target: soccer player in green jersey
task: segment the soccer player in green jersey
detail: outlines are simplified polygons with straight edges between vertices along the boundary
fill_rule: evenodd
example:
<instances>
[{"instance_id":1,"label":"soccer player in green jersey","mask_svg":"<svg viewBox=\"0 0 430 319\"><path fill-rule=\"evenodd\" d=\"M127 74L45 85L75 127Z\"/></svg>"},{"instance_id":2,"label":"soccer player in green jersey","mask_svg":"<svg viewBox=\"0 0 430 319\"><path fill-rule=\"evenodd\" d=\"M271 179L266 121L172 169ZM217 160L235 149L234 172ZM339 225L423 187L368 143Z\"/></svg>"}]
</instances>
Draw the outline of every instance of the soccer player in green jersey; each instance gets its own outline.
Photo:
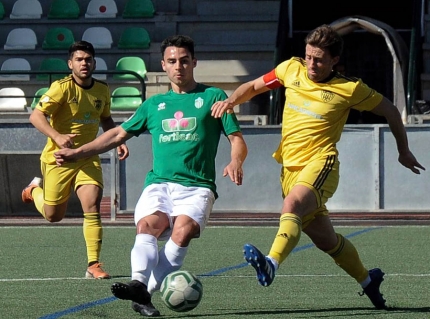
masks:
<instances>
[{"instance_id":1,"label":"soccer player in green jersey","mask_svg":"<svg viewBox=\"0 0 430 319\"><path fill-rule=\"evenodd\" d=\"M384 309L386 302L380 292L380 285L385 274L378 268L369 270L365 268L353 244L343 236L334 231L325 203L333 196L339 181L339 169L338 152L336 145L339 140L350 110L369 111L385 117L395 138L399 155L398 159L401 164L417 174L424 168L416 159L408 147L407 135L398 110L388 99L369 87L359 79L346 77L332 69L339 61L343 46L343 41L340 35L328 25L323 25L310 32L306 38L305 58L294 57L281 63L268 73L256 79L239 86L225 101L216 102L212 108L212 116L219 117L236 105L244 102L259 94L282 86L286 88L282 124L282 135L279 147L273 156L282 166L281 183L284 199L280 220L279 228L267 257L251 244L244 244L244 253L246 261L256 270L258 280L261 285L268 286L272 283L276 271L296 246L303 230L319 249L331 256L339 266L362 286L363 291L377 309Z\"/></svg>"},{"instance_id":2,"label":"soccer player in green jersey","mask_svg":"<svg viewBox=\"0 0 430 319\"><path fill-rule=\"evenodd\" d=\"M131 255L132 281L128 283L114 283L111 288L113 294L120 299L131 300L133 309L145 316L160 316L159 312L151 302L151 294L159 289L162 281L166 275L182 266L191 240L201 235L209 218L215 200L218 196L215 183L215 159L221 134L226 135L231 145L231 160L224 169L223 174L230 177L231 181L238 185L242 184L243 173L242 166L247 154L247 148L236 117L233 113L225 114L219 118L214 118L211 114L211 106L217 101L225 100L227 96L223 90L197 83L194 78L194 72L197 62L194 52L194 42L189 36L177 35L165 39L161 44L161 64L171 83L171 90L166 93L153 96L147 99L130 118L117 128L107 131L92 142L75 149L64 149L57 152L56 156L58 165L64 165L69 160L90 156L104 152L123 143L130 138L148 131L152 137L153 167L147 174L142 194L136 206L134 215L137 233ZM165 245L158 251L158 240L166 240Z\"/></svg>"},{"instance_id":3,"label":"soccer player in green jersey","mask_svg":"<svg viewBox=\"0 0 430 319\"><path fill-rule=\"evenodd\" d=\"M101 126L104 132L116 126L111 116L110 109L110 92L107 83L96 80L92 76L95 66L95 51L91 43L84 41L78 41L70 46L68 65L73 74L54 82L42 97L30 116L30 122L42 133L47 136L47 142L40 157L43 180L43 189L41 178L35 177L22 193L22 200L26 203L34 202L37 209L48 222L59 222L64 218L72 188L80 201L83 211L83 231L87 249L88 263L86 278L105 279L110 278L109 274L101 268L100 257L103 233L100 212L100 208L103 191L103 179L100 159L97 155L58 167L53 153L61 148L78 147L95 139ZM118 146L119 159L124 159L129 155L126 144Z\"/></svg>"}]
</instances>

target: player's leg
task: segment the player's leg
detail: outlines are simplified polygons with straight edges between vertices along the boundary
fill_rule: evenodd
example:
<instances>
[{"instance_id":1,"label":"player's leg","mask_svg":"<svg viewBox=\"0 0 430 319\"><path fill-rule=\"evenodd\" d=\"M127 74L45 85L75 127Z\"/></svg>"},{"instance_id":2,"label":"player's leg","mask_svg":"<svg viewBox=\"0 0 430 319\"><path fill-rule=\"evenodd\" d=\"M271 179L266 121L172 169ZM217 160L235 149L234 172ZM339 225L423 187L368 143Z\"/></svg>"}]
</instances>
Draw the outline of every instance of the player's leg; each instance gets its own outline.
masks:
<instances>
[{"instance_id":1,"label":"player's leg","mask_svg":"<svg viewBox=\"0 0 430 319\"><path fill-rule=\"evenodd\" d=\"M132 274L130 283L124 283L116 282L111 287L112 294L120 299L131 300L133 310L145 316L159 316L159 311L155 308L151 302L151 295L147 289L150 276L158 261L158 238L165 238L162 236L170 236L170 231L172 223L169 215L172 209L172 204L169 197L170 191L166 183L149 185L145 188L136 205L134 217L137 232L131 254L131 266Z\"/></svg>"},{"instance_id":2,"label":"player's leg","mask_svg":"<svg viewBox=\"0 0 430 319\"><path fill-rule=\"evenodd\" d=\"M284 167L281 174L281 184L284 196L282 211L278 230L269 252L268 256L264 256L255 246L248 244L244 244L244 254L245 260L256 270L258 282L264 286L269 286L272 282L275 276L275 271L297 245L300 239L302 226L302 219L316 209L320 203L319 193L313 185L322 173L322 168L325 164L325 159L306 165L306 167L300 168L290 168Z\"/></svg>"},{"instance_id":3,"label":"player's leg","mask_svg":"<svg viewBox=\"0 0 430 319\"><path fill-rule=\"evenodd\" d=\"M170 237L160 251L157 265L154 269L148 283L148 290L151 294L159 289L164 278L170 273L181 268L187 252L190 241L194 238L198 238L205 228L214 204L215 198L213 192L207 188L197 187L186 187L169 183L175 191L171 191L171 198L173 202L173 207L171 216L174 218L173 228Z\"/></svg>"},{"instance_id":4,"label":"player's leg","mask_svg":"<svg viewBox=\"0 0 430 319\"><path fill-rule=\"evenodd\" d=\"M332 257L336 264L340 267L360 284L363 288L363 293L366 294L377 309L381 309L385 308L385 301L379 290L380 285L383 280L384 273L378 268L368 271L364 266L354 245L346 238L340 234L336 233L327 214L322 214L316 216L303 231L308 235L316 246L318 248Z\"/></svg>"},{"instance_id":5,"label":"player's leg","mask_svg":"<svg viewBox=\"0 0 430 319\"><path fill-rule=\"evenodd\" d=\"M74 171L66 167L59 167L41 162L41 170L43 178L43 188L42 185L42 179L38 178L34 178L32 182L23 190L22 195L23 202L34 202L35 205L40 214L49 222L60 222L64 217L66 212L68 199L69 199L71 190L71 181L74 175Z\"/></svg>"},{"instance_id":6,"label":"player's leg","mask_svg":"<svg viewBox=\"0 0 430 319\"><path fill-rule=\"evenodd\" d=\"M103 234L102 222L100 212L100 208L103 191L103 179L101 166L99 162L95 162L91 159L80 163L75 169L76 173L75 182L75 192L80 201L83 212L83 233L86 245L87 253L87 259L88 263L85 278L94 279L109 279L110 275L101 267L100 256L102 244Z\"/></svg>"}]
</instances>

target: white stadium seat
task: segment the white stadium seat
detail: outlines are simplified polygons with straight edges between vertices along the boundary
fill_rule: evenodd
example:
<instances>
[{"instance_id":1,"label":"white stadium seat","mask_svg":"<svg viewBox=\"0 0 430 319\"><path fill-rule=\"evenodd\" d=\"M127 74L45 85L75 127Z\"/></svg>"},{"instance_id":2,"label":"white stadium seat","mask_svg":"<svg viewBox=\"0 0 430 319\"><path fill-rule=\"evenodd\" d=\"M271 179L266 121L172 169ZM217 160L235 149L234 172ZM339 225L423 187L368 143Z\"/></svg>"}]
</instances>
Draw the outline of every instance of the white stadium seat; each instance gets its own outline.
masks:
<instances>
[{"instance_id":1,"label":"white stadium seat","mask_svg":"<svg viewBox=\"0 0 430 319\"><path fill-rule=\"evenodd\" d=\"M4 50L32 50L36 49L37 44L37 40L36 33L32 29L28 28L15 28L10 31L7 37L6 43L4 45Z\"/></svg>"}]
</instances>

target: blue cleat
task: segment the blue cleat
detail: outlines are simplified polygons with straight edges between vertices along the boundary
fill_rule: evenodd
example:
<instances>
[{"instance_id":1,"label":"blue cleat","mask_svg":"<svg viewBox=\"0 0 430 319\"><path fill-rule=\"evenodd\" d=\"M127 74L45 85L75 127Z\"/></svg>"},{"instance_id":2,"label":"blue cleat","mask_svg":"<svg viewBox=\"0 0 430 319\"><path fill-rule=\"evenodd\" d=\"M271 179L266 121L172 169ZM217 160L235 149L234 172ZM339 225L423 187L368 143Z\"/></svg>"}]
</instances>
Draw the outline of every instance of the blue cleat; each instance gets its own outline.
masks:
<instances>
[{"instance_id":1,"label":"blue cleat","mask_svg":"<svg viewBox=\"0 0 430 319\"><path fill-rule=\"evenodd\" d=\"M377 310L378 309L386 309L385 300L379 289L381 284L384 279L385 278L383 278L385 274L381 269L377 268L369 270L369 275L371 279L371 282L364 288L362 293L360 293L361 296L365 294L370 300Z\"/></svg>"},{"instance_id":2,"label":"blue cleat","mask_svg":"<svg viewBox=\"0 0 430 319\"><path fill-rule=\"evenodd\" d=\"M275 275L275 268L272 262L265 256L254 246L250 244L245 244L243 248L244 256L245 260L256 270L257 274L257 278L261 286L269 286L273 282Z\"/></svg>"}]
</instances>

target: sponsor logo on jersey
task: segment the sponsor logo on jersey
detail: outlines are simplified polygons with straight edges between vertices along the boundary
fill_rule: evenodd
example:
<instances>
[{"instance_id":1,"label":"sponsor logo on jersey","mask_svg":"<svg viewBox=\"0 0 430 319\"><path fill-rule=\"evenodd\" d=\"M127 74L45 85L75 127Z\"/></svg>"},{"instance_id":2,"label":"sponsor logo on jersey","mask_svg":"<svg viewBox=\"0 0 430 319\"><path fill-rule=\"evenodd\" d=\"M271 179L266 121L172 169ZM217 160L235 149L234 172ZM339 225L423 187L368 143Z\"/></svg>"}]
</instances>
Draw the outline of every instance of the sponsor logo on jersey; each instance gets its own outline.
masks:
<instances>
[{"instance_id":1,"label":"sponsor logo on jersey","mask_svg":"<svg viewBox=\"0 0 430 319\"><path fill-rule=\"evenodd\" d=\"M199 136L195 133L190 132L196 128L197 121L195 117L184 117L183 111L176 111L173 118L171 118L162 120L162 128L165 132L170 134L160 134L159 139L159 143L164 143L180 141L195 141L199 140Z\"/></svg>"}]
</instances>

